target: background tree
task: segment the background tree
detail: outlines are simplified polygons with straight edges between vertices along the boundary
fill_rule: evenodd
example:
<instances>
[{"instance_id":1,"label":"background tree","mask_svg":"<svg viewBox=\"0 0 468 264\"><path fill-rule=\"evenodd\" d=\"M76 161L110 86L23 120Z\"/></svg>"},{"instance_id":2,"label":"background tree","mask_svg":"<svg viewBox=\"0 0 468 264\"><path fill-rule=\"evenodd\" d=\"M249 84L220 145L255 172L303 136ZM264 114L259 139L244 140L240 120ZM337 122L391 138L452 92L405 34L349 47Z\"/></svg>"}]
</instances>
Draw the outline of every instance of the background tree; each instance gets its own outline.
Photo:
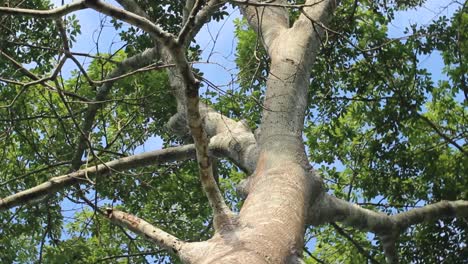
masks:
<instances>
[{"instance_id":1,"label":"background tree","mask_svg":"<svg viewBox=\"0 0 468 264\"><path fill-rule=\"evenodd\" d=\"M72 263L119 262L140 263L156 262L179 263L382 263L464 263L468 257L466 232L468 211L467 192L467 54L468 15L466 3L446 1L447 7L457 8L452 17L438 16L429 25L409 27L402 38L389 38L388 28L398 11L422 5L424 1L334 1L330 0L290 1L226 1L214 0L161 1L119 0L111 5L98 0L75 1L56 8L44 0L8 1L0 9L0 90L2 101L0 108L2 166L0 176L0 262ZM240 8L243 18L236 21L236 63L238 68L234 88L216 87L196 66L201 50L194 37L208 21L221 22L228 14L228 7ZM83 9L91 9L108 16L124 44L111 54L74 52L73 44L81 28L73 13ZM440 53L444 63L443 78L436 78L420 64L421 56ZM141 153L140 146L156 135L163 140L163 149ZM67 74L62 69L71 61L77 69ZM92 64L83 65L79 57L91 58Z\"/></svg>"}]
</instances>

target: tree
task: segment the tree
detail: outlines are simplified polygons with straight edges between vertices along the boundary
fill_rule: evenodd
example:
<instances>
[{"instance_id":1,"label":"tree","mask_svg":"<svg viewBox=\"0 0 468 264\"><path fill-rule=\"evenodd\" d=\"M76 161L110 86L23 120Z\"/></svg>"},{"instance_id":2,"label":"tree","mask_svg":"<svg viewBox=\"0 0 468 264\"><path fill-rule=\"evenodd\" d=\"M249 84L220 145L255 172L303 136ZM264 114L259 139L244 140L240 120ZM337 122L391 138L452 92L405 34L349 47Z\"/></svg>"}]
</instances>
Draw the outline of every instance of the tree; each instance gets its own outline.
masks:
<instances>
[{"instance_id":1,"label":"tree","mask_svg":"<svg viewBox=\"0 0 468 264\"><path fill-rule=\"evenodd\" d=\"M2 160L0 191L1 262L75 263L118 262L124 258L130 263L145 263L152 259L174 263L379 263L464 263L468 257L466 245L468 207L467 186L467 55L468 20L466 3L449 2L458 8L451 18L440 16L429 25L409 27L403 38L389 38L387 29L398 11L421 5L423 1L358 1L344 0L273 1L213 0L161 1L119 0L113 5L97 0L80 0L54 8L45 0L8 1L1 9L0 69ZM194 64L200 57L200 48L193 40L205 23L224 20L229 5L239 8L244 19L236 22L238 76L236 89L223 90L212 84ZM74 52L72 46L81 29L73 13L83 9L92 9L111 18L125 45L113 54L86 54ZM444 64L443 77L436 81L420 64L421 56L440 52ZM164 149L135 154L136 148L155 134L164 140ZM69 220L61 209L71 202L83 208ZM67 77L60 72L67 61L75 63L77 70ZM81 55L94 60L87 68L78 60ZM205 89L205 98L200 98L200 89Z\"/></svg>"}]
</instances>

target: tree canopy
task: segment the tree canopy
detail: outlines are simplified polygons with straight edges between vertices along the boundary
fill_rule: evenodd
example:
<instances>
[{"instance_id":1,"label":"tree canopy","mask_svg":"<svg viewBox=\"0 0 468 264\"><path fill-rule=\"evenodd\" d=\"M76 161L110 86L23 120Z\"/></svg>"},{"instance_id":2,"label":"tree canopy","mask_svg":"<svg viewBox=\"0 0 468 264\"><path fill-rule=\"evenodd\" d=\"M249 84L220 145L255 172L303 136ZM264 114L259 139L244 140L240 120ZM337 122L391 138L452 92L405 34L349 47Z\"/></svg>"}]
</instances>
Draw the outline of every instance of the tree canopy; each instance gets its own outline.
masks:
<instances>
[{"instance_id":1,"label":"tree canopy","mask_svg":"<svg viewBox=\"0 0 468 264\"><path fill-rule=\"evenodd\" d=\"M6 0L0 9L0 242L0 263L212 263L204 258L214 252L213 263L249 263L253 262L228 262L226 245L237 239L248 249L233 246L244 260L262 258L263 263L398 263L465 263L468 258L468 107L468 7L466 2L444 0L428 24L410 24L399 37L390 35L400 13L426 6L424 0L218 1L162 1L120 0L110 3L94 0L63 2L57 7L47 0ZM194 37L208 23L221 23L240 9L242 14L234 20L235 40L233 80L226 86L217 85L199 65L211 63ZM114 28L120 39L118 48L100 48L111 53L81 51L77 39L82 30L76 11L89 8L107 16L105 26ZM277 240L289 241L277 246L295 258L277 258L277 253L269 232L277 232ZM278 214L278 222L290 215L292 236L274 223ZM162 150L142 151L142 146L156 138L162 142ZM423 61L432 56L439 59L442 71L437 72ZM252 250L257 241L264 241L264 248ZM283 92L292 98L282 102Z\"/></svg>"}]
</instances>

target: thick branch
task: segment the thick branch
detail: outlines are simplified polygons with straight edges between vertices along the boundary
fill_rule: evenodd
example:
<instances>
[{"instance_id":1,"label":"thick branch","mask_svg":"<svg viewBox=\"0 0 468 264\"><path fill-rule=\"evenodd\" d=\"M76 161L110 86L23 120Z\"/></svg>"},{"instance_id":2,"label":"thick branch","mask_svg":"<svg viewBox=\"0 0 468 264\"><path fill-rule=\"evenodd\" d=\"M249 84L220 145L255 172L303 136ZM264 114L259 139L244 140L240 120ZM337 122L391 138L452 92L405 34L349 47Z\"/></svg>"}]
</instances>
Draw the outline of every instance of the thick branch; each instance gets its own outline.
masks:
<instances>
[{"instance_id":1,"label":"thick branch","mask_svg":"<svg viewBox=\"0 0 468 264\"><path fill-rule=\"evenodd\" d=\"M187 146L176 147L160 150L153 151L119 159L95 166L90 167L75 172L60 176L54 177L47 181L39 185L12 195L2 199L0 199L0 211L4 210L23 204L35 201L42 198L47 195L53 194L75 183L83 182L87 182L89 178L98 175L103 176L113 172L114 171L119 171L176 161L185 160L193 157L195 153L195 149L193 145L185 145Z\"/></svg>"},{"instance_id":2,"label":"thick branch","mask_svg":"<svg viewBox=\"0 0 468 264\"><path fill-rule=\"evenodd\" d=\"M50 180L35 187L20 192L7 197L0 200L0 211L8 209L22 204L26 204L43 198L44 196L53 194L67 187L79 182L87 182L89 178L98 175L103 176L114 171L120 171L132 169L169 162L186 160L196 158L195 146L193 144L178 147L174 147L161 150L152 151L112 161L96 166L89 167L75 172L64 175L51 178ZM238 163L245 164L246 168L254 169L254 165L248 165L250 164L246 156L256 152L255 146L255 142L251 142L251 138L247 134L237 135L236 131L231 139L225 134L221 134L217 137L213 138L210 143L210 152L217 156L235 158L240 156L239 161L233 160ZM248 145L248 149L244 155L242 149ZM239 143L241 147L238 150Z\"/></svg>"},{"instance_id":3,"label":"thick branch","mask_svg":"<svg viewBox=\"0 0 468 264\"><path fill-rule=\"evenodd\" d=\"M461 217L468 217L468 201L459 200L457 201L443 201L390 216L385 214L372 211L340 199L334 197L324 193L309 209L308 223L315 226L326 223L337 221L349 226L365 231L369 231L378 235L382 241L383 246L387 261L390 263L398 263L396 245L396 241L399 235L407 228L412 225L444 218Z\"/></svg>"},{"instance_id":4,"label":"thick branch","mask_svg":"<svg viewBox=\"0 0 468 264\"><path fill-rule=\"evenodd\" d=\"M267 89L264 102L265 108L263 112L259 142L262 147L266 146L270 146L274 147L275 143L284 139L293 142L297 142L296 145L302 144L302 134L305 111L307 107L308 89L310 82L310 71L319 49L320 45L320 31L315 30L310 20L299 19L292 27L278 33L267 47L271 60L270 72L267 83ZM326 23L333 13L333 8L330 9L332 0L321 0L319 3L312 1L305 2L309 6L303 8L316 20L322 23ZM283 146L277 146L279 149Z\"/></svg>"},{"instance_id":5,"label":"thick branch","mask_svg":"<svg viewBox=\"0 0 468 264\"><path fill-rule=\"evenodd\" d=\"M443 201L432 204L419 208L415 208L406 212L401 213L391 216L401 230L415 224L450 217L468 217L468 201L460 200L456 201Z\"/></svg>"},{"instance_id":6,"label":"thick branch","mask_svg":"<svg viewBox=\"0 0 468 264\"><path fill-rule=\"evenodd\" d=\"M29 16L40 18L58 18L66 15L75 11L85 9L87 8L84 0L80 1L75 1L71 3L54 9L48 10L44 10L28 9L18 8L0 7L0 14Z\"/></svg>"},{"instance_id":7,"label":"thick branch","mask_svg":"<svg viewBox=\"0 0 468 264\"><path fill-rule=\"evenodd\" d=\"M387 263L391 264L395 264L399 263L399 260L397 246L397 239L399 234L383 234L385 235L380 235L380 239L383 249L384 253Z\"/></svg>"},{"instance_id":8,"label":"thick branch","mask_svg":"<svg viewBox=\"0 0 468 264\"><path fill-rule=\"evenodd\" d=\"M163 47L164 59L176 63L176 71L169 71L169 75L172 80L180 77L179 86L176 93L179 111L182 110L181 103L185 100L188 124L195 144L196 153L199 166L201 181L204 189L214 213L215 228L219 230L223 226L229 226L232 213L225 203L222 195L213 177L212 167L208 152L209 139L204 131L198 105L199 101L198 95L199 81L195 78L185 57L185 43L178 42L172 34L164 31L157 25L153 23L146 18L116 7L107 4L99 0L90 0L85 3L90 7L100 12L121 20L143 29L154 37ZM193 9L185 24L179 36L183 40L191 33L197 11L201 6L201 1L195 1ZM183 90L185 94L179 92Z\"/></svg>"},{"instance_id":9,"label":"thick branch","mask_svg":"<svg viewBox=\"0 0 468 264\"><path fill-rule=\"evenodd\" d=\"M257 34L262 40L266 49L270 52L269 47L271 47L273 42L281 32L289 28L289 16L288 11L285 7L277 6L266 6L254 5L261 3L261 1L253 0L239 6L243 15L248 21L250 26L257 32ZM282 0L277 0L273 1L268 1L272 4L286 5L288 1Z\"/></svg>"},{"instance_id":10,"label":"thick branch","mask_svg":"<svg viewBox=\"0 0 468 264\"><path fill-rule=\"evenodd\" d=\"M123 9L114 6L106 3L100 0L86 0L85 2L87 7L91 8L99 12L120 20L124 21L145 31L150 34L162 44L168 46L172 46L176 44L175 39L173 35L165 31L159 26L155 24L148 19Z\"/></svg>"},{"instance_id":11,"label":"thick branch","mask_svg":"<svg viewBox=\"0 0 468 264\"><path fill-rule=\"evenodd\" d=\"M180 78L181 80L179 90L184 91L186 100L186 107L188 123L195 145L199 167L201 180L203 188L214 211L215 228L221 228L222 225L229 224L231 212L225 203L222 195L213 177L211 162L208 153L208 148L209 140L202 126L202 120L198 108L198 96L199 82L194 76L184 54L185 54L185 47L182 43L178 43L173 35L164 31L157 25L153 23L146 18L116 7L107 4L99 0L95 0L86 2L88 6L100 12L121 20L143 29L154 37L163 47L164 59L175 63L176 67L176 71L169 71L171 79ZM188 34L190 27L185 27L187 32L182 31L183 35ZM192 23L194 17L189 17L187 23ZM196 2L194 5L197 10L201 4ZM185 96L179 92L176 97ZM178 98L178 106L183 99ZM192 13L196 13L195 9Z\"/></svg>"},{"instance_id":12,"label":"thick branch","mask_svg":"<svg viewBox=\"0 0 468 264\"><path fill-rule=\"evenodd\" d=\"M198 0L193 1L187 1L191 3L190 4L189 6L186 5L186 9L190 7L191 10L186 17L184 17L185 22L182 28L179 33L178 37L178 41L181 45L187 42L187 39L191 32L194 25L195 20L198 13L202 7L204 1Z\"/></svg>"},{"instance_id":13,"label":"thick branch","mask_svg":"<svg viewBox=\"0 0 468 264\"><path fill-rule=\"evenodd\" d=\"M194 37L205 23L208 22L213 12L225 2L221 0L210 0L204 5L202 9L197 12L198 8L193 9L196 3L198 7L201 1L191 0L187 0L183 12L183 20L182 24L184 25L176 41L182 49L188 47ZM177 102L177 113L185 115L186 109L185 91L186 83L184 79L180 74L179 69L171 68L167 70L172 90ZM172 55L172 47L162 45L161 53L163 61L166 63L174 63L174 59ZM181 60L183 64L185 60Z\"/></svg>"},{"instance_id":14,"label":"thick branch","mask_svg":"<svg viewBox=\"0 0 468 264\"><path fill-rule=\"evenodd\" d=\"M363 230L375 232L379 230L385 230L388 226L393 227L393 224L388 215L363 208L356 205L330 195L323 193L317 200L316 202L312 203L309 209L308 224L315 226L331 222L341 222L347 225Z\"/></svg>"},{"instance_id":15,"label":"thick branch","mask_svg":"<svg viewBox=\"0 0 468 264\"><path fill-rule=\"evenodd\" d=\"M185 48L204 23L208 19L215 7L218 1L209 1L203 10L199 11L202 6L202 1L188 1L186 8L191 9L190 13L185 11L183 26L175 45L168 45L163 42L163 59L174 63L176 68L167 70L170 78L171 85L174 89L174 94L176 98L178 112L175 116L183 116L187 124L196 149L196 153L202 186L204 191L213 210L214 220L214 227L216 231L230 227L234 218L232 212L225 203L223 196L214 178L212 165L209 153L209 137L203 125L204 121L200 113L199 100L199 90L200 82L194 75L191 68L185 56Z\"/></svg>"},{"instance_id":16,"label":"thick branch","mask_svg":"<svg viewBox=\"0 0 468 264\"><path fill-rule=\"evenodd\" d=\"M177 254L181 250L185 243L174 236L170 234L165 232L140 218L130 214L120 211L113 209L107 209L106 212L109 219L114 223L119 226L127 228L133 232L139 235L144 237L154 243L164 248L172 253Z\"/></svg>"},{"instance_id":17,"label":"thick branch","mask_svg":"<svg viewBox=\"0 0 468 264\"><path fill-rule=\"evenodd\" d=\"M214 11L224 5L225 1L221 0L210 0L204 5L198 13L188 12L187 11L193 10L193 6L188 10L183 10L188 13L185 16L184 22L185 22L184 28L179 35L178 40L183 46L187 46L199 31L204 24L209 21L210 18ZM196 2L194 1L186 1L189 2ZM185 8L189 8L190 5ZM187 32L183 34L182 32Z\"/></svg>"},{"instance_id":18,"label":"thick branch","mask_svg":"<svg viewBox=\"0 0 468 264\"><path fill-rule=\"evenodd\" d=\"M302 13L298 20L294 23L293 28L296 28L297 31L304 27L308 28L308 37L314 39L315 37L314 35L318 33L321 34L323 33L323 27L321 26L321 29L317 28L315 24L319 24L320 25L326 24L328 20L340 1L338 0L307 0L305 3L305 8L301 9Z\"/></svg>"},{"instance_id":19,"label":"thick branch","mask_svg":"<svg viewBox=\"0 0 468 264\"><path fill-rule=\"evenodd\" d=\"M146 12L133 0L116 0L119 4L127 10L134 13L138 15L149 19L149 18Z\"/></svg>"},{"instance_id":20,"label":"thick branch","mask_svg":"<svg viewBox=\"0 0 468 264\"><path fill-rule=\"evenodd\" d=\"M232 223L233 214L225 203L223 196L214 178L212 164L208 152L209 138L203 126L203 122L199 110L199 81L195 78L187 61L184 55L184 52L180 46L178 49L170 50L173 59L178 67L179 75L183 80L186 103L186 110L187 122L195 145L200 174L200 178L203 189L208 199L214 215L214 228L218 231L226 227L230 227Z\"/></svg>"},{"instance_id":21,"label":"thick branch","mask_svg":"<svg viewBox=\"0 0 468 264\"><path fill-rule=\"evenodd\" d=\"M211 139L210 147L216 156L218 152L223 156L227 157L243 170L249 174L252 174L255 170L258 157L258 149L254 135L246 125L241 122L238 122L236 127L222 133L220 133Z\"/></svg>"},{"instance_id":22,"label":"thick branch","mask_svg":"<svg viewBox=\"0 0 468 264\"><path fill-rule=\"evenodd\" d=\"M183 9L183 14L182 19L183 17L183 23L186 23L189 17L190 16L196 1L197 0L186 0L185 3L185 5Z\"/></svg>"},{"instance_id":23,"label":"thick branch","mask_svg":"<svg viewBox=\"0 0 468 264\"><path fill-rule=\"evenodd\" d=\"M210 148L214 156L223 157L227 157L238 166L249 174L253 173L255 169L258 156L258 150L255 137L249 127L242 121L235 121L219 113L200 102L199 107L199 112L203 119L203 127L210 139ZM176 113L170 120L167 125L175 133L181 138L185 138L190 133L187 123L186 114Z\"/></svg>"},{"instance_id":24,"label":"thick branch","mask_svg":"<svg viewBox=\"0 0 468 264\"><path fill-rule=\"evenodd\" d=\"M422 207L409 210L409 211L390 216L383 213L377 212L363 208L359 206L337 198L327 194L323 194L316 203L312 204L309 210L309 224L314 225L319 225L328 222L341 222L347 225L363 230L372 232L378 234L382 234L394 232L401 232L412 225L420 223L444 218L457 217L468 217L468 201L461 200L455 201L443 201Z\"/></svg>"}]
</instances>

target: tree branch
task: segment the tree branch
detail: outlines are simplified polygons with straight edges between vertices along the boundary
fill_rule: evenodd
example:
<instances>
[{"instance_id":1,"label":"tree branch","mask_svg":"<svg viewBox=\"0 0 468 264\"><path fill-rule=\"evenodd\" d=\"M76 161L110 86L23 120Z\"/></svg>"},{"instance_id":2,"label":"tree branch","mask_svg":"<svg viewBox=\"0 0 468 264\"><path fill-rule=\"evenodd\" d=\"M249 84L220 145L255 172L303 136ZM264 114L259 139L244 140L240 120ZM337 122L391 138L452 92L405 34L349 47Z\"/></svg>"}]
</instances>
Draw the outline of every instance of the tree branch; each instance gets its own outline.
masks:
<instances>
[{"instance_id":1,"label":"tree branch","mask_svg":"<svg viewBox=\"0 0 468 264\"><path fill-rule=\"evenodd\" d=\"M186 112L187 122L195 145L201 183L204 191L213 210L214 220L214 227L217 232L224 228L230 228L233 223L233 214L226 204L213 175L212 163L208 152L209 138L203 126L203 122L199 110L199 82L194 76L189 65L186 60L183 49L173 49L171 52L172 57L175 61L181 76L183 79L186 103Z\"/></svg>"},{"instance_id":2,"label":"tree branch","mask_svg":"<svg viewBox=\"0 0 468 264\"><path fill-rule=\"evenodd\" d=\"M210 139L210 148L214 156L223 157L227 157L243 170L250 174L255 170L258 153L257 143L254 135L248 126L242 121L235 121L217 112L208 106L200 102L199 109L200 114L203 118L203 127ZM187 125L187 119L185 114L178 113L169 120L167 126L182 139L190 132Z\"/></svg>"},{"instance_id":3,"label":"tree branch","mask_svg":"<svg viewBox=\"0 0 468 264\"><path fill-rule=\"evenodd\" d=\"M29 86L37 84L42 84L50 90L56 92L61 92L66 95L72 97L77 98L84 101L88 101L88 99L71 92L65 91L59 91L50 85L48 81L55 79L62 67L65 62L66 57L62 57L51 75L46 77L40 78L33 73L27 69L20 63L0 49L0 55L4 57L9 61L20 71L29 78L33 80L25 84L17 81L0 78L3 81L23 86L21 90L9 104L0 106L0 108L5 108L9 107L14 104L21 94L24 93Z\"/></svg>"},{"instance_id":4,"label":"tree branch","mask_svg":"<svg viewBox=\"0 0 468 264\"><path fill-rule=\"evenodd\" d=\"M247 126L240 120L234 127L230 127L224 132L216 134L213 138L212 136L210 146L215 156L218 151L223 155L230 158L236 165L249 174L252 174L255 170L258 157L258 148L256 140L253 134Z\"/></svg>"},{"instance_id":5,"label":"tree branch","mask_svg":"<svg viewBox=\"0 0 468 264\"><path fill-rule=\"evenodd\" d=\"M455 201L442 201L419 208L415 208L408 211L391 216L392 220L396 222L396 223L400 229L404 229L412 225L424 222L436 220L441 218L450 217L468 217L468 201L460 200Z\"/></svg>"},{"instance_id":6,"label":"tree branch","mask_svg":"<svg viewBox=\"0 0 468 264\"><path fill-rule=\"evenodd\" d=\"M122 258L126 258L142 256L152 255L156 255L162 252L162 250L157 250L159 251L151 251L134 253L122 255L114 255L105 257L97 260L97 262L102 262L114 259Z\"/></svg>"},{"instance_id":7,"label":"tree branch","mask_svg":"<svg viewBox=\"0 0 468 264\"><path fill-rule=\"evenodd\" d=\"M310 70L319 50L320 44L319 40L321 32L315 30L310 20L301 16L289 29L286 24L283 31L276 28L274 38L266 45L271 61L269 76L267 82L267 89L265 95L264 104L267 109L263 111L259 144L271 148L275 147L275 142L285 139L296 142L296 145L302 144L302 133L306 106L307 108L308 89L310 81ZM304 10L318 21L326 23L333 13L332 0L322 0L320 1L307 1ZM276 18L270 16L261 22L276 24L282 25L282 20L276 22ZM262 7L260 8L280 9L287 13L284 7ZM270 25L266 24L262 28L266 28ZM276 147L282 149L282 145Z\"/></svg>"},{"instance_id":8,"label":"tree branch","mask_svg":"<svg viewBox=\"0 0 468 264\"><path fill-rule=\"evenodd\" d=\"M120 20L124 21L145 31L151 35L161 43L166 46L172 47L176 45L175 37L171 34L163 30L159 25L155 24L145 17L136 14L120 8L114 6L106 3L100 0L86 0L85 2L87 7L91 8L99 12Z\"/></svg>"},{"instance_id":9,"label":"tree branch","mask_svg":"<svg viewBox=\"0 0 468 264\"><path fill-rule=\"evenodd\" d=\"M398 263L398 259L396 247L396 242L399 235L407 228L412 225L444 218L461 217L468 217L468 201L461 200L453 201L443 201L439 202L419 208L415 208L405 212L389 216L385 214L366 209L324 193L309 209L308 223L315 226L326 223L338 221L348 226L362 230L372 232L379 236L382 242L387 261L390 263Z\"/></svg>"},{"instance_id":10,"label":"tree branch","mask_svg":"<svg viewBox=\"0 0 468 264\"><path fill-rule=\"evenodd\" d=\"M167 59L172 60L176 65L177 71L175 73L182 79L180 84L185 94L179 96L185 96L185 100L188 124L195 144L196 153L199 166L200 176L203 188L214 211L214 223L215 229L220 230L223 226L227 227L231 225L232 213L225 203L222 195L214 179L213 175L211 162L208 153L208 149L209 140L202 126L202 119L199 112L199 99L198 94L199 86L199 82L192 73L191 68L185 57L185 46L177 41L173 35L163 30L157 25L153 23L146 18L116 7L107 4L99 0L88 0L86 4L97 11L126 22L138 27L152 35L163 47L169 56ZM200 3L195 3L196 7L200 7ZM190 23L190 17L187 23ZM178 101L182 99L178 98Z\"/></svg>"},{"instance_id":11,"label":"tree branch","mask_svg":"<svg viewBox=\"0 0 468 264\"><path fill-rule=\"evenodd\" d=\"M266 49L270 53L269 49L272 45L273 41L285 30L289 27L289 17L288 10L281 5L287 5L287 1L283 0L268 1L270 5L260 5L262 1L252 0L239 5L241 11L243 15L247 20L249 24L256 32L259 37L263 42ZM281 6L272 6L272 4L278 4Z\"/></svg>"},{"instance_id":12,"label":"tree branch","mask_svg":"<svg viewBox=\"0 0 468 264\"><path fill-rule=\"evenodd\" d=\"M338 4L339 0L307 0L305 4L307 6L301 9L301 14L292 27L294 32L299 33L304 35L305 43L303 44L309 47L311 52L316 54L320 45L321 40L320 39L324 32L325 25L327 24ZM316 55L311 56L314 61ZM315 27L316 24L320 25L320 27Z\"/></svg>"},{"instance_id":13,"label":"tree branch","mask_svg":"<svg viewBox=\"0 0 468 264\"><path fill-rule=\"evenodd\" d=\"M146 12L133 0L116 0L119 4L127 10L134 13L138 15L149 19L149 18Z\"/></svg>"},{"instance_id":14,"label":"tree branch","mask_svg":"<svg viewBox=\"0 0 468 264\"><path fill-rule=\"evenodd\" d=\"M58 18L66 15L75 11L81 10L87 8L84 0L79 1L74 1L71 3L54 9L48 10L44 10L28 9L18 8L0 7L0 14L13 15L18 15L34 17L41 18Z\"/></svg>"},{"instance_id":15,"label":"tree branch","mask_svg":"<svg viewBox=\"0 0 468 264\"><path fill-rule=\"evenodd\" d=\"M383 234L385 235L380 235L380 239L383 249L384 253L387 263L393 264L397 264L399 261L398 253L397 248L397 239L399 234Z\"/></svg>"},{"instance_id":16,"label":"tree branch","mask_svg":"<svg viewBox=\"0 0 468 264\"><path fill-rule=\"evenodd\" d=\"M420 223L444 218L457 217L468 217L468 201L461 200L453 201L443 201L417 208L390 216L380 212L376 212L368 209L363 208L357 205L324 193L316 202L312 204L309 210L310 213L308 221L310 225L319 225L328 222L341 222L349 226L379 234L400 232L412 225Z\"/></svg>"},{"instance_id":17,"label":"tree branch","mask_svg":"<svg viewBox=\"0 0 468 264\"><path fill-rule=\"evenodd\" d=\"M75 183L83 182L87 182L89 177L100 175L103 176L111 173L114 171L119 171L160 164L167 162L186 160L194 157L195 153L194 145L187 145L185 146L176 147L153 151L119 159L95 166L94 166L64 175L51 178L46 182L34 187L17 193L2 199L0 199L0 211L5 210L20 205L40 200L48 195L53 194L62 189Z\"/></svg>"},{"instance_id":18,"label":"tree branch","mask_svg":"<svg viewBox=\"0 0 468 264\"><path fill-rule=\"evenodd\" d=\"M31 203L37 200L41 200L44 196L52 194L76 183L89 181L87 178L98 175L103 176L115 171L120 171L138 168L153 165L162 164L168 162L192 159L196 157L195 146L192 144L183 146L169 148L161 150L157 150L118 159L102 164L84 169L64 175L51 178L46 182L34 187L9 196L0 200L0 211L5 210L23 204ZM227 132L211 139L209 148L213 155L230 158L242 168L250 171L255 168L255 164L257 152L255 142L252 141L253 135L246 133L243 129L234 127L232 134ZM32 173L27 173L19 178L27 176ZM67 162L57 164L62 165L71 162ZM10 181L7 181L0 184L5 184Z\"/></svg>"},{"instance_id":19,"label":"tree branch","mask_svg":"<svg viewBox=\"0 0 468 264\"><path fill-rule=\"evenodd\" d=\"M192 5L187 6L184 10L184 20L185 24L184 26L185 30L182 30L178 37L178 41L186 47L189 43L195 36L199 31L204 24L209 21L210 17L214 11L224 5L226 1L222 0L209 0L192 19L189 17L193 14L189 11L194 9L189 7ZM182 32L187 32L182 36L181 38ZM187 1L187 3L193 2L195 1Z\"/></svg>"},{"instance_id":20,"label":"tree branch","mask_svg":"<svg viewBox=\"0 0 468 264\"><path fill-rule=\"evenodd\" d=\"M135 216L115 209L110 208L106 209L107 217L115 224L119 226L124 227L158 245L171 252L172 253L177 254L181 250L185 243L176 237L170 234L165 232L140 218Z\"/></svg>"},{"instance_id":21,"label":"tree branch","mask_svg":"<svg viewBox=\"0 0 468 264\"><path fill-rule=\"evenodd\" d=\"M191 10L189 14L185 9L184 21L184 25L179 34L179 38L174 46L166 43L162 43L163 47L164 60L173 62L177 68L168 70L168 72L177 102L178 113L175 116L183 116L188 127L195 146L201 183L213 211L215 231L219 231L224 228L230 228L233 223L234 215L226 204L213 175L213 169L209 153L209 135L205 130L204 121L200 113L199 93L200 81L194 76L191 66L188 62L185 55L185 49L191 39L201 27L208 19L215 7L218 1L209 1L203 11L197 12L203 6L201 1L191 1L187 3L186 8ZM179 126L183 131L186 126Z\"/></svg>"},{"instance_id":22,"label":"tree branch","mask_svg":"<svg viewBox=\"0 0 468 264\"><path fill-rule=\"evenodd\" d=\"M204 2L200 0L197 0L193 1L188 1L186 7L191 9L187 16L184 16L185 23L179 33L178 37L177 37L179 44L183 44L187 42L187 39L191 32L194 25L195 20L198 13L202 7L203 3Z\"/></svg>"}]
</instances>

